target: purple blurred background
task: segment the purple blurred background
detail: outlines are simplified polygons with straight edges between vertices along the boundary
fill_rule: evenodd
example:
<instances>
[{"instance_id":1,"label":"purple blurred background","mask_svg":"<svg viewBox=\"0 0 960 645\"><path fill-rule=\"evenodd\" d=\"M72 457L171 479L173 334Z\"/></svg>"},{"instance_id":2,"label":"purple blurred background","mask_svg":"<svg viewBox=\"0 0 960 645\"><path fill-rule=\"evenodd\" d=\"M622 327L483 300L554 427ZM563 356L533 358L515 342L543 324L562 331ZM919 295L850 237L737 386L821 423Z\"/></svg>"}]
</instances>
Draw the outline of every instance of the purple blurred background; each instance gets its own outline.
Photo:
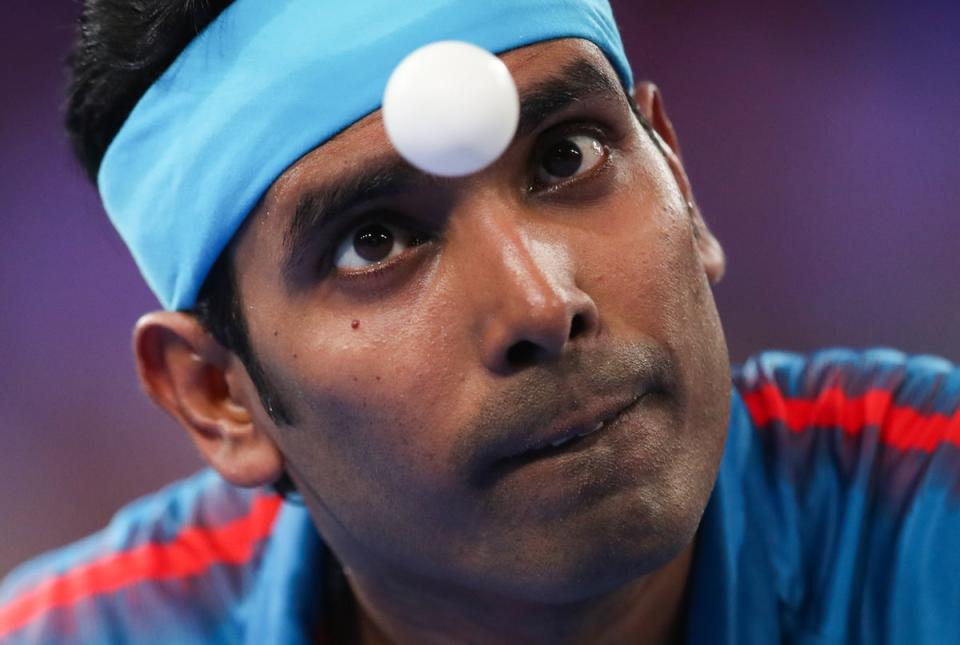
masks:
<instances>
[{"instance_id":1,"label":"purple blurred background","mask_svg":"<svg viewBox=\"0 0 960 645\"><path fill-rule=\"evenodd\" d=\"M764 347L809 349L825 345L886 345L960 359L960 246L957 206L960 202L960 3L922 0L772 3L755 0L719 3L614 1L637 76L655 80L663 90L701 207L728 252L729 272L716 292L735 361ZM2 38L4 96L0 107L0 468L5 494L0 497L0 577L25 557L75 539L101 526L121 503L198 469L200 463L184 435L139 392L130 356L129 332L138 315L156 305L103 214L96 195L72 161L59 123L63 78L61 62L72 36L76 2L8 0Z\"/></svg>"}]
</instances>

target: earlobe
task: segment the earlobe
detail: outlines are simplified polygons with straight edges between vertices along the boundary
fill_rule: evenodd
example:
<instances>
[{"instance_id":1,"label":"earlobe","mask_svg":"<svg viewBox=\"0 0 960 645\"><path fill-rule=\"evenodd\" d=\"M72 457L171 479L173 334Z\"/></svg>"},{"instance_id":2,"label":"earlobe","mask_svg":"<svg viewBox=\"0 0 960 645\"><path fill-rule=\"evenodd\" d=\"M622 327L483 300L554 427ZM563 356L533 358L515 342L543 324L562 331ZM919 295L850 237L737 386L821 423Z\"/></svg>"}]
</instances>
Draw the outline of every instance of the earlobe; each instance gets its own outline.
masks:
<instances>
[{"instance_id":1,"label":"earlobe","mask_svg":"<svg viewBox=\"0 0 960 645\"><path fill-rule=\"evenodd\" d=\"M274 482L283 472L283 457L265 429L257 427L251 406L260 404L254 388L240 361L208 334L196 318L182 312L152 312L139 319L134 331L133 347L142 386L154 402L176 419L187 432L205 460L227 480L239 486L256 486Z\"/></svg>"}]
</instances>

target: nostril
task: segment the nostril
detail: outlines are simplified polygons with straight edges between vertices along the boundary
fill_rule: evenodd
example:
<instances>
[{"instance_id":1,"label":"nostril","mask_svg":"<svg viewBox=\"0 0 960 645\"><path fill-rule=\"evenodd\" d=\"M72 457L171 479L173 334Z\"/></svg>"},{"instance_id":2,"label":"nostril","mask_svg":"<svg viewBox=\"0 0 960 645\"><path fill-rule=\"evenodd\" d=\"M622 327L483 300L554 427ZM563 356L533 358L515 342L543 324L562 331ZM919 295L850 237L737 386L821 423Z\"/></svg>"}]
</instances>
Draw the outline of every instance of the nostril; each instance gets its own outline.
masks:
<instances>
[{"instance_id":1,"label":"nostril","mask_svg":"<svg viewBox=\"0 0 960 645\"><path fill-rule=\"evenodd\" d=\"M539 349L537 345L530 341L523 340L512 345L507 352L507 359L511 366L516 367L524 367L529 366L535 363L539 353Z\"/></svg>"},{"instance_id":2,"label":"nostril","mask_svg":"<svg viewBox=\"0 0 960 645\"><path fill-rule=\"evenodd\" d=\"M588 324L585 316L581 314L575 314L571 322L571 326L569 336L571 340L576 338L585 332L587 329Z\"/></svg>"}]
</instances>

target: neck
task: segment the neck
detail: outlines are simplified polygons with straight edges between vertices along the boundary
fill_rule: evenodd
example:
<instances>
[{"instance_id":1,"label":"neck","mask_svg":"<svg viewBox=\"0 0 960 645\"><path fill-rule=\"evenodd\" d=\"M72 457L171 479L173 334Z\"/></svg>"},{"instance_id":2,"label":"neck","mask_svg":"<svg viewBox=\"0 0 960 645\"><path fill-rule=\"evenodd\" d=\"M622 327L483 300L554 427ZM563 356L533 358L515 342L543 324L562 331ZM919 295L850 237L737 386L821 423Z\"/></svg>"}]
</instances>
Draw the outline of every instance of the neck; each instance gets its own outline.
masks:
<instances>
[{"instance_id":1,"label":"neck","mask_svg":"<svg viewBox=\"0 0 960 645\"><path fill-rule=\"evenodd\" d=\"M613 643L662 644L678 642L682 635L684 601L693 549L692 544L664 566L601 596L564 604L546 604L494 596L469 590L428 588L421 584L405 584L400 581L348 573L349 583L358 601L359 641L365 645L429 645L455 642L480 644L497 643L577 645L583 643L602 645Z\"/></svg>"}]
</instances>

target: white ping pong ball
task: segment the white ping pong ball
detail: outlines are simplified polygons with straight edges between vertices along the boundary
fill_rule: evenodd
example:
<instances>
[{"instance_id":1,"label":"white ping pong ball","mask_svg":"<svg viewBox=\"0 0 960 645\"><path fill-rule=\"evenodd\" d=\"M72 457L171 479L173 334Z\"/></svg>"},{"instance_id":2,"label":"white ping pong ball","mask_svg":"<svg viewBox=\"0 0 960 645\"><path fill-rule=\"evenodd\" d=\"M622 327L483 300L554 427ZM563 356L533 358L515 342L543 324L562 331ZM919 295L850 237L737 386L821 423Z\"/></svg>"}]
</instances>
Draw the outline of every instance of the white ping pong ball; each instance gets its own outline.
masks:
<instances>
[{"instance_id":1,"label":"white ping pong ball","mask_svg":"<svg viewBox=\"0 0 960 645\"><path fill-rule=\"evenodd\" d=\"M513 139L519 119L519 101L516 86L506 65L497 57L483 48L461 41L440 41L419 48L406 57L395 69L388 81L383 98L382 114L387 134L397 151L412 165L431 174L448 177L469 175L483 169L497 160Z\"/></svg>"}]
</instances>

